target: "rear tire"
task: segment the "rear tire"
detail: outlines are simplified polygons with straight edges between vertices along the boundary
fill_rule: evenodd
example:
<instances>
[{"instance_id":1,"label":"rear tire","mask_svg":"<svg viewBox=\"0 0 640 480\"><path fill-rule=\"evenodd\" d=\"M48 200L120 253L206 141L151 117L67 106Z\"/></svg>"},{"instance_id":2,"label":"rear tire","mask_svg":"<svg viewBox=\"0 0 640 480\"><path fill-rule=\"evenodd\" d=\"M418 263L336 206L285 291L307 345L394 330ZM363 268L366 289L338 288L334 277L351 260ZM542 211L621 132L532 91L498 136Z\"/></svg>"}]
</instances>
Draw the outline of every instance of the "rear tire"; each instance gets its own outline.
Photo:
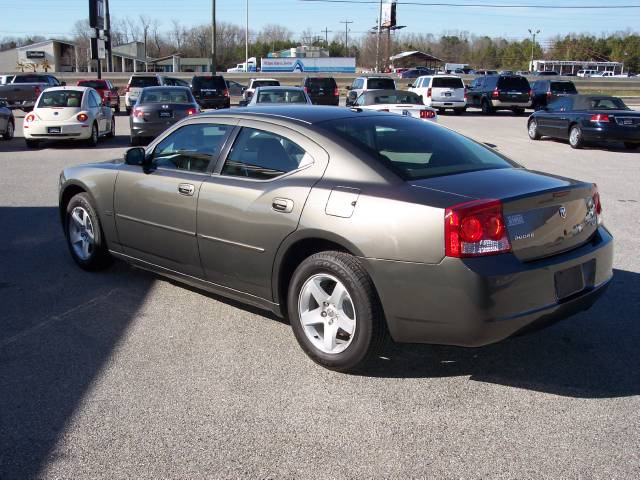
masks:
<instances>
[{"instance_id":1,"label":"rear tire","mask_svg":"<svg viewBox=\"0 0 640 480\"><path fill-rule=\"evenodd\" d=\"M126 107L126 112L127 116L130 116L131 114L131 109L132 111L131 107Z\"/></svg>"},{"instance_id":2,"label":"rear tire","mask_svg":"<svg viewBox=\"0 0 640 480\"><path fill-rule=\"evenodd\" d=\"M442 115L445 114L446 110L447 109L441 108L439 108L438 111L438 115Z\"/></svg>"},{"instance_id":3,"label":"rear tire","mask_svg":"<svg viewBox=\"0 0 640 480\"><path fill-rule=\"evenodd\" d=\"M519 108L515 108L512 110L515 115L522 115L525 111L525 109L523 108L517 107Z\"/></svg>"},{"instance_id":4,"label":"rear tire","mask_svg":"<svg viewBox=\"0 0 640 480\"><path fill-rule=\"evenodd\" d=\"M114 138L115 136L115 117L112 116L111 125L111 127L109 133L107 133L106 137L109 138Z\"/></svg>"},{"instance_id":5,"label":"rear tire","mask_svg":"<svg viewBox=\"0 0 640 480\"><path fill-rule=\"evenodd\" d=\"M640 143L623 142L626 149L631 150L635 150L639 148L640 148Z\"/></svg>"},{"instance_id":6,"label":"rear tire","mask_svg":"<svg viewBox=\"0 0 640 480\"><path fill-rule=\"evenodd\" d=\"M584 141L582 135L581 128L577 125L573 125L570 130L569 137L569 142L571 147L575 149L581 149L584 145Z\"/></svg>"},{"instance_id":7,"label":"rear tire","mask_svg":"<svg viewBox=\"0 0 640 480\"><path fill-rule=\"evenodd\" d=\"M466 108L455 108L454 110L454 114L457 115L462 115L466 112Z\"/></svg>"},{"instance_id":8,"label":"rear tire","mask_svg":"<svg viewBox=\"0 0 640 480\"><path fill-rule=\"evenodd\" d=\"M485 115L492 115L494 112L492 105L490 105L488 100L484 99L481 104L482 112Z\"/></svg>"},{"instance_id":9,"label":"rear tire","mask_svg":"<svg viewBox=\"0 0 640 480\"><path fill-rule=\"evenodd\" d=\"M288 310L291 325L296 338L304 352L315 362L329 369L344 372L357 370L365 365L369 359L379 353L386 339L386 327L380 303L372 281L358 259L347 253L335 251L325 251L313 255L304 260L294 272L288 292ZM343 293L339 297L333 295L340 286ZM301 320L301 308L305 319L305 326ZM329 336L329 342L325 337L325 331Z\"/></svg>"},{"instance_id":10,"label":"rear tire","mask_svg":"<svg viewBox=\"0 0 640 480\"><path fill-rule=\"evenodd\" d=\"M15 125L14 122L10 121L7 124L6 130L3 135L3 139L6 140L10 140L14 138L15 129Z\"/></svg>"},{"instance_id":11,"label":"rear tire","mask_svg":"<svg viewBox=\"0 0 640 480\"><path fill-rule=\"evenodd\" d=\"M86 142L89 147L96 147L98 143L99 137L99 132L98 127L96 123L92 124L91 136L87 140Z\"/></svg>"},{"instance_id":12,"label":"rear tire","mask_svg":"<svg viewBox=\"0 0 640 480\"><path fill-rule=\"evenodd\" d=\"M40 141L38 140L33 140L25 139L25 142L28 149L35 149L39 148L40 144Z\"/></svg>"},{"instance_id":13,"label":"rear tire","mask_svg":"<svg viewBox=\"0 0 640 480\"><path fill-rule=\"evenodd\" d=\"M537 122L535 119L531 119L528 125L528 134L530 139L535 141L540 140L541 136L538 131L537 126Z\"/></svg>"}]
</instances>

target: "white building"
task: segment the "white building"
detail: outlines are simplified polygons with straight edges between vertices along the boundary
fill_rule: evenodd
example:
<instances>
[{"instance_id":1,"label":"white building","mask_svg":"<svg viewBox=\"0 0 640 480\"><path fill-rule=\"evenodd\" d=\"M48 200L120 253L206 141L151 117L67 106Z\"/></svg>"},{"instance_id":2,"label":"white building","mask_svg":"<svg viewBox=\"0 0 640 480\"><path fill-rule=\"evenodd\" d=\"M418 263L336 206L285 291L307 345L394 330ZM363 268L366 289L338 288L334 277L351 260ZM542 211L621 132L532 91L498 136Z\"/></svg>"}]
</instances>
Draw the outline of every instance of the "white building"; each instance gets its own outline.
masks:
<instances>
[{"instance_id":1,"label":"white building","mask_svg":"<svg viewBox=\"0 0 640 480\"><path fill-rule=\"evenodd\" d=\"M534 60L533 62L532 71L557 71L560 75L575 74L580 70L595 70L599 72L604 71L611 71L617 74L623 73L624 67L624 63L616 62L588 61L572 61L550 60Z\"/></svg>"},{"instance_id":2,"label":"white building","mask_svg":"<svg viewBox=\"0 0 640 480\"><path fill-rule=\"evenodd\" d=\"M76 49L74 44L66 41L51 39L44 41L19 47L13 49L0 52L0 72L6 72L6 73L23 71L28 72L36 71L43 72L46 70L50 72L72 72L78 70L78 61Z\"/></svg>"}]
</instances>

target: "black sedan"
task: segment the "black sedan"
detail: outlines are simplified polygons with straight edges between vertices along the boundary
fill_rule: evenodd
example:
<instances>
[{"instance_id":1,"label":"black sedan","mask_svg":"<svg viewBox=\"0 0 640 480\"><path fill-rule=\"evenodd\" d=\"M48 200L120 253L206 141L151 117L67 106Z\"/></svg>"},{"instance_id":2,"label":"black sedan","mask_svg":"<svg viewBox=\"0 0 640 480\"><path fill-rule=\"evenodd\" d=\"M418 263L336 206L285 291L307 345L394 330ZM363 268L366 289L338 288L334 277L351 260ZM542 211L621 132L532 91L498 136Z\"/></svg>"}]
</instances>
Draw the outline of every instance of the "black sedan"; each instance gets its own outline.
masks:
<instances>
[{"instance_id":1,"label":"black sedan","mask_svg":"<svg viewBox=\"0 0 640 480\"><path fill-rule=\"evenodd\" d=\"M164 86L162 87L148 87L144 88L135 105L130 116L131 144L136 145L154 138L172 125L184 118L200 112L199 106L188 87Z\"/></svg>"},{"instance_id":2,"label":"black sedan","mask_svg":"<svg viewBox=\"0 0 640 480\"><path fill-rule=\"evenodd\" d=\"M538 140L544 136L562 139L568 139L572 148L582 148L587 142L621 142L629 149L637 149L640 145L640 112L633 110L626 106L620 98L610 96L594 95L574 95L557 99L541 110L537 111L529 117L528 126L529 137L533 140Z\"/></svg>"}]
</instances>

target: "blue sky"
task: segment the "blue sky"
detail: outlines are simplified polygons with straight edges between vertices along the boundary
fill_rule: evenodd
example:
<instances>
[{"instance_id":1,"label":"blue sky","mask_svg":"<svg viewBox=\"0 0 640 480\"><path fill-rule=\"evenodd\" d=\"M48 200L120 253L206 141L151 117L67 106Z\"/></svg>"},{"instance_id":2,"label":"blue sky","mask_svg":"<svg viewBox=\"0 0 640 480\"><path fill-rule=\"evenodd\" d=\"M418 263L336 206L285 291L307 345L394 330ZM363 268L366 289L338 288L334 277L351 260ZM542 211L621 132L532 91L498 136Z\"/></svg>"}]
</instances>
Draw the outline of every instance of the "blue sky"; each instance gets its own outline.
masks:
<instances>
[{"instance_id":1,"label":"blue sky","mask_svg":"<svg viewBox=\"0 0 640 480\"><path fill-rule=\"evenodd\" d=\"M541 4L554 5L602 5L613 4L640 5L638 0L467 0L463 3L525 4L533 7L525 9L458 8L402 5L398 7L399 24L407 25L407 32L436 34L457 30L492 36L501 36L512 39L527 37L527 28L541 29L541 39L571 32L600 34L629 29L638 31L640 23L640 8L629 10L552 10L536 7ZM351 35L359 35L374 25L378 10L376 5L325 4L292 0L250 0L250 27L255 30L268 23L281 23L297 34L308 28L319 35L326 26L335 33L344 33L344 25L338 22L352 19ZM0 0L0 36L16 36L35 33L50 37L61 37L69 34L74 22L88 15L88 0ZM112 17L137 17L140 13L159 19L167 30L173 18L186 25L203 24L209 19L211 0L110 0ZM218 20L244 24L245 12L245 0L217 0ZM453 0L439 0L443 2L457 3Z\"/></svg>"}]
</instances>

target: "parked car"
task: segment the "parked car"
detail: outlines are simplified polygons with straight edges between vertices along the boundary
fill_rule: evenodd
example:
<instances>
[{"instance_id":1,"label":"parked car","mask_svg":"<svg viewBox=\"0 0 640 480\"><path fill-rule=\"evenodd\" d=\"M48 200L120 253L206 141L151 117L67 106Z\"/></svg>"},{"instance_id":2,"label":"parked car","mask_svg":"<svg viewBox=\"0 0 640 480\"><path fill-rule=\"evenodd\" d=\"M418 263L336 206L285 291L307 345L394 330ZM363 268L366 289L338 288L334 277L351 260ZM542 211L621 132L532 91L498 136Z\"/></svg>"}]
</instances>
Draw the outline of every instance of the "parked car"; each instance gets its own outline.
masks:
<instances>
[{"instance_id":1,"label":"parked car","mask_svg":"<svg viewBox=\"0 0 640 480\"><path fill-rule=\"evenodd\" d=\"M243 100L248 103L254 93L256 88L261 87L267 87L280 86L280 82L276 79L262 78L251 78L248 87L244 90L243 95Z\"/></svg>"},{"instance_id":2,"label":"parked car","mask_svg":"<svg viewBox=\"0 0 640 480\"><path fill-rule=\"evenodd\" d=\"M437 113L435 109L425 106L420 96L415 93L401 90L370 90L362 93L356 100L353 106L358 109L393 113L416 118L421 120L437 122Z\"/></svg>"},{"instance_id":3,"label":"parked car","mask_svg":"<svg viewBox=\"0 0 640 480\"><path fill-rule=\"evenodd\" d=\"M528 125L529 138L536 141L545 136L567 140L572 148L581 148L590 142L622 142L627 149L636 150L640 145L640 112L633 110L626 106L620 98L610 96L594 95L573 95L557 99L549 104L545 109L537 111L529 118Z\"/></svg>"},{"instance_id":4,"label":"parked car","mask_svg":"<svg viewBox=\"0 0 640 480\"><path fill-rule=\"evenodd\" d=\"M483 114L487 115L493 113L497 110L512 110L515 114L520 114L524 112L525 108L531 107L531 88L529 83L525 77L514 75L488 75L474 79L468 90L468 94L467 105L482 109Z\"/></svg>"},{"instance_id":5,"label":"parked car","mask_svg":"<svg viewBox=\"0 0 640 480\"><path fill-rule=\"evenodd\" d=\"M184 80L178 78L168 77L162 77L162 85L165 86L177 86L190 88L191 84L188 82Z\"/></svg>"},{"instance_id":6,"label":"parked car","mask_svg":"<svg viewBox=\"0 0 640 480\"><path fill-rule=\"evenodd\" d=\"M120 97L117 89L110 80L104 79L86 79L77 81L77 86L81 86L93 88L100 94L103 104L115 109L116 114L120 112Z\"/></svg>"},{"instance_id":7,"label":"parked car","mask_svg":"<svg viewBox=\"0 0 640 480\"><path fill-rule=\"evenodd\" d=\"M8 106L7 102L3 99L0 99L0 136L5 140L10 140L14 137L15 129L15 119L12 110Z\"/></svg>"},{"instance_id":8,"label":"parked car","mask_svg":"<svg viewBox=\"0 0 640 480\"><path fill-rule=\"evenodd\" d=\"M246 88L246 86L239 83L239 82L228 80L226 80L227 87L231 96L241 96Z\"/></svg>"},{"instance_id":9,"label":"parked car","mask_svg":"<svg viewBox=\"0 0 640 480\"><path fill-rule=\"evenodd\" d=\"M231 103L229 90L224 77L220 75L214 76L194 76L191 83L191 89L194 96L201 108L212 108L216 109L223 108L230 108Z\"/></svg>"},{"instance_id":10,"label":"parked car","mask_svg":"<svg viewBox=\"0 0 640 480\"><path fill-rule=\"evenodd\" d=\"M147 87L143 89L133 109L130 119L130 131L131 145L136 145L149 141L174 124L186 117L194 115L200 112L199 106L190 89L186 87L161 86L163 87Z\"/></svg>"},{"instance_id":11,"label":"parked car","mask_svg":"<svg viewBox=\"0 0 640 480\"><path fill-rule=\"evenodd\" d=\"M312 105L312 101L303 88L295 87L277 86L279 87L257 87L248 104L249 107L270 105L277 104L300 105Z\"/></svg>"},{"instance_id":12,"label":"parked car","mask_svg":"<svg viewBox=\"0 0 640 480\"><path fill-rule=\"evenodd\" d=\"M571 81L551 80L538 80L531 83L531 88L533 93L532 100L532 107L535 111L545 107L549 103L561 97L569 95L577 95L578 93L574 83Z\"/></svg>"},{"instance_id":13,"label":"parked car","mask_svg":"<svg viewBox=\"0 0 640 480\"><path fill-rule=\"evenodd\" d=\"M293 108L282 106L208 113L175 124L147 148L129 148L123 160L67 167L60 176L59 209L71 257L84 270L102 269L115 257L190 285L285 316L303 350L317 363L342 372L357 369L379 354L388 333L397 342L481 346L560 320L590 307L604 292L612 279L613 238L602 224L600 197L594 184L527 170L489 148L446 128L400 115L318 106Z\"/></svg>"},{"instance_id":14,"label":"parked car","mask_svg":"<svg viewBox=\"0 0 640 480\"><path fill-rule=\"evenodd\" d=\"M384 76L376 76L366 77L362 76L354 79L351 86L347 86L348 94L346 100L346 105L351 106L360 95L362 92L370 90L395 90L397 87L393 78Z\"/></svg>"},{"instance_id":15,"label":"parked car","mask_svg":"<svg viewBox=\"0 0 640 480\"><path fill-rule=\"evenodd\" d=\"M41 92L52 87L61 86L65 84L52 75L48 74L29 73L27 74L16 74L11 81L11 82L0 86L0 97L6 100L10 109L21 109L27 113L32 110Z\"/></svg>"},{"instance_id":16,"label":"parked car","mask_svg":"<svg viewBox=\"0 0 640 480\"><path fill-rule=\"evenodd\" d=\"M340 95L337 83L333 77L323 77L315 76L313 77L305 77L301 83L301 86L310 98L312 103L318 105L330 105L337 106L339 105Z\"/></svg>"},{"instance_id":17,"label":"parked car","mask_svg":"<svg viewBox=\"0 0 640 480\"><path fill-rule=\"evenodd\" d=\"M540 77L541 76L559 76L559 73L555 71L536 71L532 73L534 74L532 75Z\"/></svg>"},{"instance_id":18,"label":"parked car","mask_svg":"<svg viewBox=\"0 0 640 480\"><path fill-rule=\"evenodd\" d=\"M102 105L102 100L97 91L92 88L75 86L76 87L52 87L41 93L32 112L25 117L23 128L23 132L27 148L37 148L42 140L63 140L84 141L90 146L97 146L100 137L113 137L115 133L115 121L111 107Z\"/></svg>"},{"instance_id":19,"label":"parked car","mask_svg":"<svg viewBox=\"0 0 640 480\"><path fill-rule=\"evenodd\" d=\"M466 98L467 93L465 85L463 81L460 77L452 75L439 75L435 76L424 76L417 79L413 84L409 84L409 91L421 95L425 105L436 108L442 113L447 109L451 109L457 114L461 114L465 112L467 103Z\"/></svg>"},{"instance_id":20,"label":"parked car","mask_svg":"<svg viewBox=\"0 0 640 480\"><path fill-rule=\"evenodd\" d=\"M0 75L0 85L4 85L11 82L13 80L14 76L15 75Z\"/></svg>"},{"instance_id":21,"label":"parked car","mask_svg":"<svg viewBox=\"0 0 640 480\"><path fill-rule=\"evenodd\" d=\"M587 78L598 74L598 71L596 70L591 70L588 69L584 70L580 70L577 72L577 76L580 77Z\"/></svg>"},{"instance_id":22,"label":"parked car","mask_svg":"<svg viewBox=\"0 0 640 480\"><path fill-rule=\"evenodd\" d=\"M400 74L400 78L405 79L412 79L417 78L424 74L422 70L416 69L410 69L405 71Z\"/></svg>"},{"instance_id":23,"label":"parked car","mask_svg":"<svg viewBox=\"0 0 640 480\"><path fill-rule=\"evenodd\" d=\"M476 70L474 71L475 75L483 76L490 75L496 75L499 73L495 70Z\"/></svg>"},{"instance_id":24,"label":"parked car","mask_svg":"<svg viewBox=\"0 0 640 480\"><path fill-rule=\"evenodd\" d=\"M143 88L155 86L160 86L164 84L162 75L147 73L141 73L139 74L132 74L125 90L125 106L127 115L130 115L133 107L137 101L140 94Z\"/></svg>"}]
</instances>

